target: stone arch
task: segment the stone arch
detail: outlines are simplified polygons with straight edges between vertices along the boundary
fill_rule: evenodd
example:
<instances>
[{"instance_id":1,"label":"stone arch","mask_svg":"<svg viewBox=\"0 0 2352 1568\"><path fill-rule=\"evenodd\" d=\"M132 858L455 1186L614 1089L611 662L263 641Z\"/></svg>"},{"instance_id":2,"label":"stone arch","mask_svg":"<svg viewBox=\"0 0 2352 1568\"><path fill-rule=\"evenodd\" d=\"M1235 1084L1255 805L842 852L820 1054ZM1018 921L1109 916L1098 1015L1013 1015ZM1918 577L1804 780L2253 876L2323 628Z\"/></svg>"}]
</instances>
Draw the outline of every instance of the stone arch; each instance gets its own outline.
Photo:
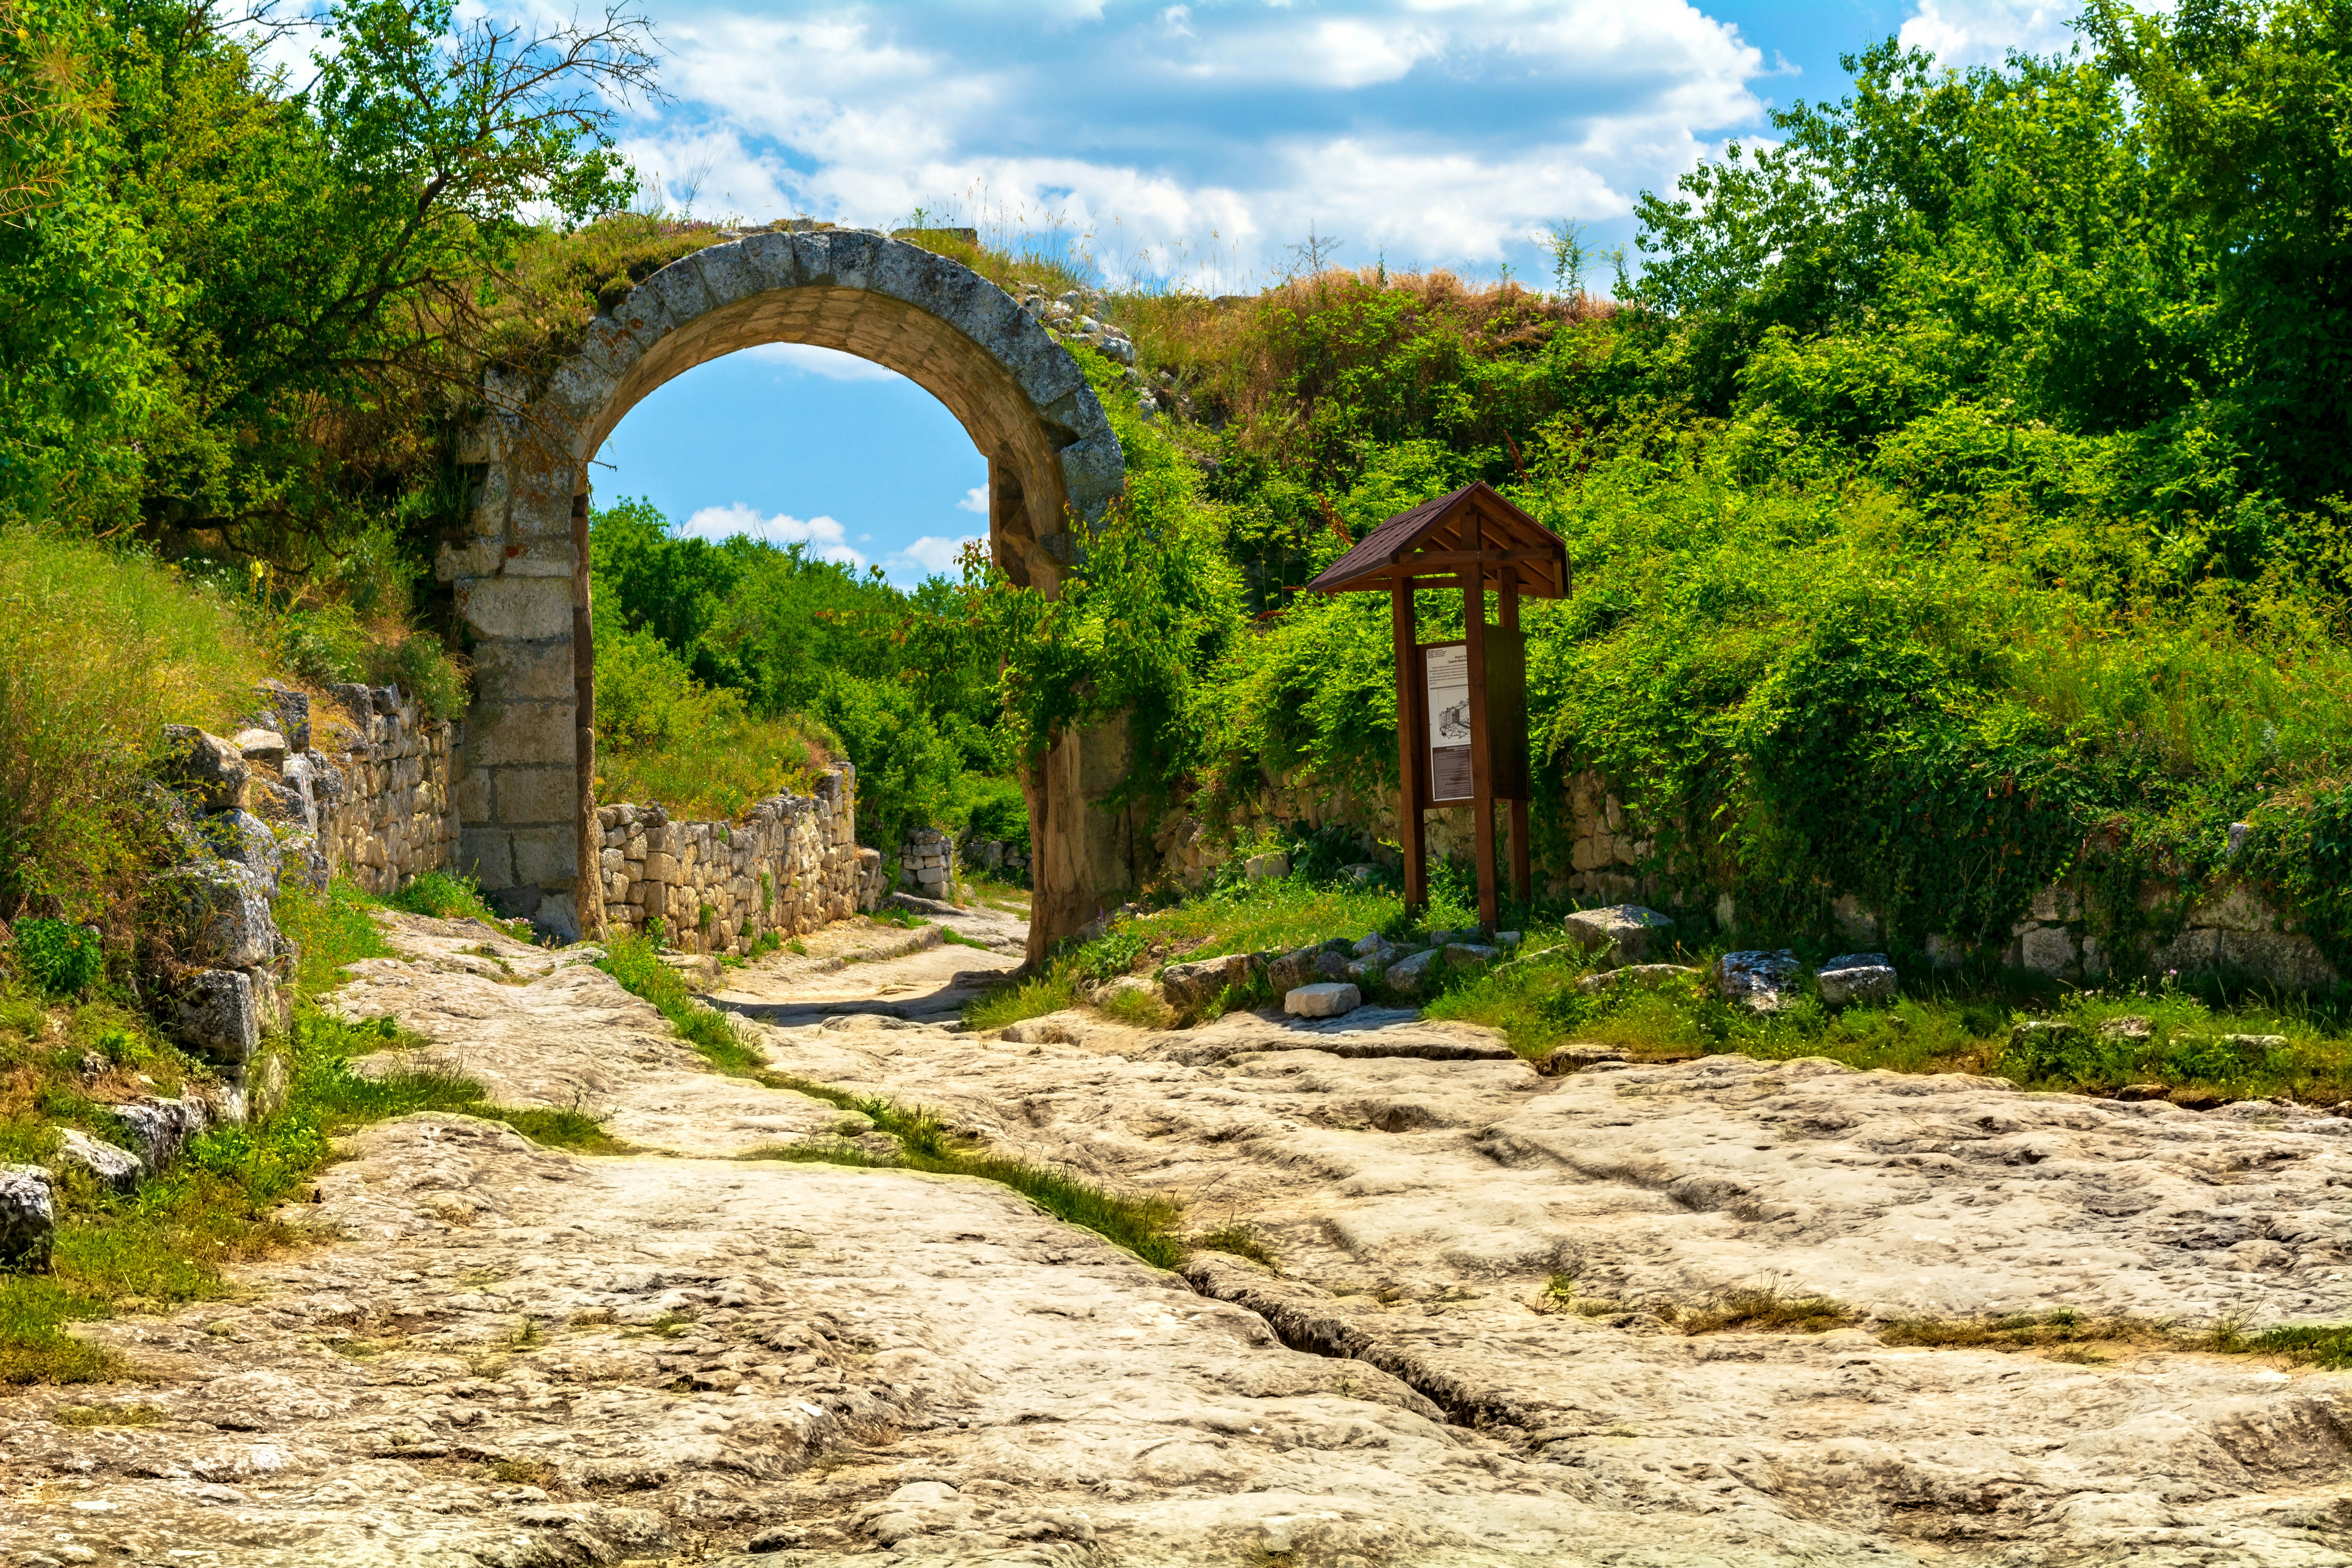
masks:
<instances>
[{"instance_id":1,"label":"stone arch","mask_svg":"<svg viewBox=\"0 0 2352 1568\"><path fill-rule=\"evenodd\" d=\"M465 728L459 858L499 909L569 939L595 923L593 900L576 896L583 868L594 877L592 647L586 542L586 465L631 406L670 378L729 352L770 342L806 342L849 352L909 375L954 412L989 463L992 551L1016 581L1054 592L1074 552L1069 520L1097 521L1124 485L1123 458L1100 405L1072 357L1003 291L960 263L865 230L764 231L701 250L663 268L589 326L583 344L541 379L491 377L485 387L491 411L467 433L458 456L474 480L463 537L444 546L437 564L471 647L477 692ZM1124 766L1104 736L1083 765L1077 739L1055 747L1031 792L1037 896L1032 951L1076 925L1126 883L1121 824L1084 807Z\"/></svg>"}]
</instances>

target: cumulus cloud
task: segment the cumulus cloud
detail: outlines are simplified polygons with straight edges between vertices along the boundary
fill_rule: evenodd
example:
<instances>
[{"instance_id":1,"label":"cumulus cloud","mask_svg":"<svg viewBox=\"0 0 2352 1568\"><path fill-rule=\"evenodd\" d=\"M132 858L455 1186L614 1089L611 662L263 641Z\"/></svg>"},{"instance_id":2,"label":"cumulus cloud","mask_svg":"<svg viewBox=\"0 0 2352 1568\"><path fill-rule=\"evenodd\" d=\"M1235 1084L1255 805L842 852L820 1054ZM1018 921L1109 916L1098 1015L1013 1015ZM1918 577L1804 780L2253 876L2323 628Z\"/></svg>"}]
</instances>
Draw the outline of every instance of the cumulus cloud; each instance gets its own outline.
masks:
<instances>
[{"instance_id":1,"label":"cumulus cloud","mask_svg":"<svg viewBox=\"0 0 2352 1568\"><path fill-rule=\"evenodd\" d=\"M786 514L767 515L742 502L722 507L707 507L692 514L682 527L682 533L716 542L739 535L775 545L804 544L814 556L863 568L867 557L847 543L844 525L831 516L820 515L804 521Z\"/></svg>"},{"instance_id":2,"label":"cumulus cloud","mask_svg":"<svg viewBox=\"0 0 2352 1568\"><path fill-rule=\"evenodd\" d=\"M2043 4L2027 0L1921 0L1916 13L1903 23L1897 37L1905 47L1928 50L1948 66L1999 65L2011 48L2042 55L2064 50L2075 36L2070 24L2082 11L2079 3Z\"/></svg>"},{"instance_id":3,"label":"cumulus cloud","mask_svg":"<svg viewBox=\"0 0 2352 1568\"><path fill-rule=\"evenodd\" d=\"M962 551L970 544L987 542L982 535L951 538L926 535L884 559L883 564L892 576L903 580L938 574L953 575L958 569Z\"/></svg>"},{"instance_id":4,"label":"cumulus cloud","mask_svg":"<svg viewBox=\"0 0 2352 1568\"><path fill-rule=\"evenodd\" d=\"M837 381L893 381L904 379L898 373L875 362L856 355L812 344L779 342L738 351L757 361L781 365L795 372Z\"/></svg>"},{"instance_id":5,"label":"cumulus cloud","mask_svg":"<svg viewBox=\"0 0 2352 1568\"><path fill-rule=\"evenodd\" d=\"M671 103L623 142L639 168L656 170L674 205L690 191L697 212L761 220L800 214L887 227L919 208L982 227L991 240L1086 251L1114 279L1158 275L1223 291L1265 278L1312 223L1349 241L1339 259L1410 266L1526 258L1528 230L1547 219L1623 220L1638 189L1664 187L1717 145L1760 122L1766 61L1738 30L1683 0L1374 0L1321 5L1000 8L843 8L812 0L782 0L764 16L686 0L664 19ZM1993 0L1925 0L1949 8Z\"/></svg>"},{"instance_id":6,"label":"cumulus cloud","mask_svg":"<svg viewBox=\"0 0 2352 1568\"><path fill-rule=\"evenodd\" d=\"M957 509L983 516L987 515L989 508L989 495L987 486L982 485L971 488L961 500L957 502Z\"/></svg>"}]
</instances>

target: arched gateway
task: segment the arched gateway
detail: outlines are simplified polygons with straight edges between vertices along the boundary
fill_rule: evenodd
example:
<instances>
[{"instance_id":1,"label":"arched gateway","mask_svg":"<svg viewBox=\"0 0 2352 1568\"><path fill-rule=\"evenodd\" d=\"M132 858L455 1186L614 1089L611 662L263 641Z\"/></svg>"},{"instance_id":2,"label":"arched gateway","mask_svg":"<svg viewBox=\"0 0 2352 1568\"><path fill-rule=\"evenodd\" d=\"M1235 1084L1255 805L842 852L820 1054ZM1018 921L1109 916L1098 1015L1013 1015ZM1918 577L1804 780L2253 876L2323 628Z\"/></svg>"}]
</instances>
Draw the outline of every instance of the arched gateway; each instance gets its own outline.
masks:
<instances>
[{"instance_id":1,"label":"arched gateway","mask_svg":"<svg viewBox=\"0 0 2352 1568\"><path fill-rule=\"evenodd\" d=\"M967 268L921 248L860 230L757 233L697 252L658 271L589 327L584 343L544 379L489 382L490 414L471 431L460 454L477 480L464 540L445 546L438 563L472 646L477 693L466 724L460 856L498 907L568 938L580 932L583 907L573 889L582 867L594 873L593 692L587 547L587 464L625 413L656 386L712 357L768 342L804 342L848 352L901 372L931 392L956 415L989 462L991 547L1014 580L1052 592L1074 553L1066 535L1071 516L1095 521L1124 485L1122 456L1099 405L1073 359L1005 293ZM1086 808L1124 772L1115 734L1065 740L1048 758L1030 795L1035 891L1032 951L1076 928L1128 883L1123 817Z\"/></svg>"}]
</instances>

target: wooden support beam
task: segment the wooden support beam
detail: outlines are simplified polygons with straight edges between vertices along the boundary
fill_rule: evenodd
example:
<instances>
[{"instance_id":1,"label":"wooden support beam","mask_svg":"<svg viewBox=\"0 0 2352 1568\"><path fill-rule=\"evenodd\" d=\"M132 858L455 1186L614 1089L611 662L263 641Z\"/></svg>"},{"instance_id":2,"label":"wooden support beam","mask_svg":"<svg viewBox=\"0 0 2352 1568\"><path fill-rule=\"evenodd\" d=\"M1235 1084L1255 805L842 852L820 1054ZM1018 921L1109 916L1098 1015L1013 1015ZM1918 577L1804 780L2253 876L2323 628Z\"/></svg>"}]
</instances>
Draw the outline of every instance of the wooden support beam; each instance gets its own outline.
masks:
<instances>
[{"instance_id":1,"label":"wooden support beam","mask_svg":"<svg viewBox=\"0 0 2352 1568\"><path fill-rule=\"evenodd\" d=\"M1531 847L1529 837L1529 803L1523 798L1510 801L1508 821L1512 883L1516 900L1523 909L1532 904ZM1499 623L1504 629L1516 632L1519 629L1519 594L1516 574L1506 574L1500 591Z\"/></svg>"},{"instance_id":2,"label":"wooden support beam","mask_svg":"<svg viewBox=\"0 0 2352 1568\"><path fill-rule=\"evenodd\" d=\"M1427 794L1422 778L1425 766L1425 723L1421 710L1426 697L1418 652L1415 607L1411 580L1400 577L1392 589L1392 632L1396 675L1396 716L1400 751L1400 847L1402 854L1407 909L1417 910L1427 905L1427 873L1423 807Z\"/></svg>"},{"instance_id":3,"label":"wooden support beam","mask_svg":"<svg viewBox=\"0 0 2352 1568\"><path fill-rule=\"evenodd\" d=\"M1498 919L1493 785L1486 695L1486 604L1482 573L1464 573L1465 637L1471 723L1472 803L1480 924L1490 935ZM1472 549L1481 548L1475 513L1468 521Z\"/></svg>"}]
</instances>

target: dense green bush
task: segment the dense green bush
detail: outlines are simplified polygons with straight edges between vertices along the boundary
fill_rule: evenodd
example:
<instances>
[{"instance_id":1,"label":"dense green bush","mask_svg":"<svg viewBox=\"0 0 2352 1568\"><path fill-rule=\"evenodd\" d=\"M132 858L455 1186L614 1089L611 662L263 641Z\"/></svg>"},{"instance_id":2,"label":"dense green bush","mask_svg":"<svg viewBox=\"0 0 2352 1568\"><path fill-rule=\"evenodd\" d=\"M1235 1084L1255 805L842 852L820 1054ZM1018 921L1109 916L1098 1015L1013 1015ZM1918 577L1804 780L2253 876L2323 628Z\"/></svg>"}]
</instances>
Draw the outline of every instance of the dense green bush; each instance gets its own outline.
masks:
<instances>
[{"instance_id":1,"label":"dense green bush","mask_svg":"<svg viewBox=\"0 0 2352 1568\"><path fill-rule=\"evenodd\" d=\"M12 931L15 958L20 972L44 990L55 995L74 995L96 983L103 970L103 947L97 931L54 920L27 918L16 921Z\"/></svg>"}]
</instances>

